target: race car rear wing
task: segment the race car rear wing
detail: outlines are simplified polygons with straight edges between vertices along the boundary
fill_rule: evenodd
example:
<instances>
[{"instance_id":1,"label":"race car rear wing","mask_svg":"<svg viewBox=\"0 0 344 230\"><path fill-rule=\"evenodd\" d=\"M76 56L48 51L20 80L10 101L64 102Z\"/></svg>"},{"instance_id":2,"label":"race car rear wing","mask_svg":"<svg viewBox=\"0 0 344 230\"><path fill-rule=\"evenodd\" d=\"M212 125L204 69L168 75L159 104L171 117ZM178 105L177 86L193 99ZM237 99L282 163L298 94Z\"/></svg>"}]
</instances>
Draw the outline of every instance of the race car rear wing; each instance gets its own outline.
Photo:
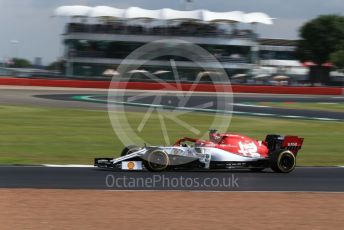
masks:
<instances>
[{"instance_id":1,"label":"race car rear wing","mask_svg":"<svg viewBox=\"0 0 344 230\"><path fill-rule=\"evenodd\" d=\"M301 149L304 139L297 136L290 136L272 135L267 135L265 142L271 152L273 151L277 151L281 149L286 149L290 151L296 155L299 150Z\"/></svg>"},{"instance_id":2,"label":"race car rear wing","mask_svg":"<svg viewBox=\"0 0 344 230\"><path fill-rule=\"evenodd\" d=\"M287 149L289 150L295 154L301 149L304 139L297 136L285 136L282 144L282 148Z\"/></svg>"}]
</instances>

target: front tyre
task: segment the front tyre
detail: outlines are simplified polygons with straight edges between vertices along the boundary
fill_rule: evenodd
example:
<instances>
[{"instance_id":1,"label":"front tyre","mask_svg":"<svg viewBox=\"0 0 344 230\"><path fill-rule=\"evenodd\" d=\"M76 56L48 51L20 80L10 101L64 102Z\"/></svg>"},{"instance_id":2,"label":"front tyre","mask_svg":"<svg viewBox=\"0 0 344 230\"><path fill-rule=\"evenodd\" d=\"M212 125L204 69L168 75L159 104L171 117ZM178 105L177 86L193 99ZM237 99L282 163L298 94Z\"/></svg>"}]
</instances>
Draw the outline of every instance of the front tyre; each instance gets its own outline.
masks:
<instances>
[{"instance_id":1,"label":"front tyre","mask_svg":"<svg viewBox=\"0 0 344 230\"><path fill-rule=\"evenodd\" d=\"M123 149L121 153L121 157L125 156L140 150L141 148L138 146L134 145L131 145L127 146Z\"/></svg>"},{"instance_id":2,"label":"front tyre","mask_svg":"<svg viewBox=\"0 0 344 230\"><path fill-rule=\"evenodd\" d=\"M164 171L169 167L170 163L169 157L167 153L165 151L158 149L153 149L146 154L144 164L147 170L154 172L159 172Z\"/></svg>"},{"instance_id":3,"label":"front tyre","mask_svg":"<svg viewBox=\"0 0 344 230\"><path fill-rule=\"evenodd\" d=\"M291 152L287 150L281 150L271 154L270 162L270 166L271 168L274 172L283 173L288 173L294 170L296 165L296 159L295 155Z\"/></svg>"}]
</instances>

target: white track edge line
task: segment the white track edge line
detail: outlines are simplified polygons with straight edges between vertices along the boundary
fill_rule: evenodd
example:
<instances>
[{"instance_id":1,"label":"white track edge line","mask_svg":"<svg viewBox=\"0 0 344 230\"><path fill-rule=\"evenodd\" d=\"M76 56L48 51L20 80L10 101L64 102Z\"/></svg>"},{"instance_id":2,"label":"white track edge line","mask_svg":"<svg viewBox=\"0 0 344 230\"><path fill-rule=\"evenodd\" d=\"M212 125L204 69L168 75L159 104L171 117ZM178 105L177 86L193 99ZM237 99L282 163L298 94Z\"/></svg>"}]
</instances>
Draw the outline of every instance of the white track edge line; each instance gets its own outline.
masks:
<instances>
[{"instance_id":1,"label":"white track edge line","mask_svg":"<svg viewBox=\"0 0 344 230\"><path fill-rule=\"evenodd\" d=\"M93 168L96 166L92 165L86 165L70 164L65 165L51 164L42 164L41 166L47 167L62 168L67 168L65 167L70 168Z\"/></svg>"}]
</instances>

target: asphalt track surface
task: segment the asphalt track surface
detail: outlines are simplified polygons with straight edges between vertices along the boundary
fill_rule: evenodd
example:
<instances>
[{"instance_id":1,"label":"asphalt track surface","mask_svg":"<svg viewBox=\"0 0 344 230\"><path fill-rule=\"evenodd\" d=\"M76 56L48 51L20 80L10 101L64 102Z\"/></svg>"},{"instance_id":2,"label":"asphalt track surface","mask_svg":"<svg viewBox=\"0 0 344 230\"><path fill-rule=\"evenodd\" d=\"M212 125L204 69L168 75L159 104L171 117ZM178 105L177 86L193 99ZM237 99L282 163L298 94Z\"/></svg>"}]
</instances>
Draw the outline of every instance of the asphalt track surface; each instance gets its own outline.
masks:
<instances>
[{"instance_id":1,"label":"asphalt track surface","mask_svg":"<svg viewBox=\"0 0 344 230\"><path fill-rule=\"evenodd\" d=\"M156 108L163 108L169 110L181 110L185 109L197 112L232 113L235 115L242 115L255 116L284 118L303 119L322 120L344 121L344 112L338 112L296 109L276 108L258 104L263 101L265 102L282 103L308 102L319 103L342 103L343 99L338 97L323 98L286 96L282 97L261 95L246 95L240 94L234 95L233 101L227 102L229 101L228 96L215 95L192 95L182 107L180 105L180 98L176 95L166 93L160 96L161 97L158 103L155 102L157 95L146 95L142 97L135 94L126 93L123 97L119 97L112 95L109 97L106 95L80 95L76 96L70 95L49 95L52 99L73 100L77 100L101 103L108 103L115 105L122 105L128 107L145 107L147 108L156 105ZM233 108L224 105L227 103L233 105Z\"/></svg>"},{"instance_id":2,"label":"asphalt track surface","mask_svg":"<svg viewBox=\"0 0 344 230\"><path fill-rule=\"evenodd\" d=\"M0 169L0 188L28 188L51 189L95 189L118 190L175 190L230 191L291 191L298 192L302 191L315 192L344 192L344 168L326 167L298 167L292 173L286 174L282 174L274 173L269 170L259 173L253 173L245 170L209 172L204 171L196 172L176 172L154 173L144 171L142 172L117 172L92 168L43 167L35 166L18 167L14 166L2 166Z\"/></svg>"},{"instance_id":3,"label":"asphalt track surface","mask_svg":"<svg viewBox=\"0 0 344 230\"><path fill-rule=\"evenodd\" d=\"M296 119L300 119L344 121L344 112L337 112L313 110L291 109L263 106L258 103L263 102L290 103L299 102L322 103L344 103L344 96L322 96L300 95L282 95L260 94L233 94L233 115L242 115L266 117L272 117ZM68 108L98 110L107 110L107 90L101 90L54 88L49 89L36 87L27 89L19 87L15 89L11 88L0 88L0 105L29 105ZM158 105L168 106L174 109L178 108L179 95L175 93L157 92L150 93L139 91L125 92L123 97L119 98L113 97L113 101L125 102L126 100L131 99L131 102L123 105L129 110L136 110L143 111L142 107L132 106L133 103L147 105L147 107L151 106L156 95L162 94L161 99ZM194 93L184 106L195 110L199 109L202 105L212 102L214 102L205 109L214 110L219 109L228 96L215 95L210 93ZM114 108L119 104L113 103ZM140 96L144 93L144 97Z\"/></svg>"},{"instance_id":4,"label":"asphalt track surface","mask_svg":"<svg viewBox=\"0 0 344 230\"><path fill-rule=\"evenodd\" d=\"M107 171L91 168L53 167L23 166L19 167L13 166L0 166L0 188L30 188L89 189L130 190L200 190L223 191L302 191L325 192L344 192L344 168L336 167L301 167L289 174L278 174L272 173L268 170L262 173L253 173L246 171L216 172L168 172L160 174L153 174L149 172L119 172ZM0 87L0 105L44 106L49 107L84 109L95 110L107 110L107 104L102 102L107 92L103 90L80 89L20 87ZM240 105L248 102L252 104L263 101L268 102L303 102L344 103L344 96L275 95L237 94L234 97L234 111L238 112L249 113L253 116L262 116L261 112L269 116L287 115L304 117L332 119L344 121L344 113L317 111L281 109ZM175 186L167 186L158 181L154 186L125 186L120 181L118 185L106 184L106 178L123 180L125 176L130 180L141 179L145 180L162 179L177 180L182 177L191 180L196 179L201 183L208 178L222 179L237 178L236 183L229 187L219 186L198 186L186 187L179 184ZM215 97L211 94L197 94L187 103L191 107L201 104ZM161 103L171 105L175 100L175 96L165 95ZM78 100L75 96L89 96L99 101ZM151 103L152 97L136 99L141 103ZM143 92L131 92L125 94L125 97L131 97ZM130 109L141 109L130 105Z\"/></svg>"}]
</instances>

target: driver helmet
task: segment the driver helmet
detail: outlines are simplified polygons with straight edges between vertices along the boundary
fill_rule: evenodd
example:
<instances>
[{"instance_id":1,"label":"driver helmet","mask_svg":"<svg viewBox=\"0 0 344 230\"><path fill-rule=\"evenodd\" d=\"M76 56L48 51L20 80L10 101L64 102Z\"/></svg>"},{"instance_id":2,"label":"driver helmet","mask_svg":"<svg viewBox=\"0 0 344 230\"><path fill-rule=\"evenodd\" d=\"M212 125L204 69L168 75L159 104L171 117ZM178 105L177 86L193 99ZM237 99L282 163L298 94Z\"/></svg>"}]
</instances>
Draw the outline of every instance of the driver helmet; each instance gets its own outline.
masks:
<instances>
[{"instance_id":1,"label":"driver helmet","mask_svg":"<svg viewBox=\"0 0 344 230\"><path fill-rule=\"evenodd\" d=\"M219 133L218 134L216 129L210 129L209 132L209 137L210 141L214 143L218 143L221 137Z\"/></svg>"}]
</instances>

